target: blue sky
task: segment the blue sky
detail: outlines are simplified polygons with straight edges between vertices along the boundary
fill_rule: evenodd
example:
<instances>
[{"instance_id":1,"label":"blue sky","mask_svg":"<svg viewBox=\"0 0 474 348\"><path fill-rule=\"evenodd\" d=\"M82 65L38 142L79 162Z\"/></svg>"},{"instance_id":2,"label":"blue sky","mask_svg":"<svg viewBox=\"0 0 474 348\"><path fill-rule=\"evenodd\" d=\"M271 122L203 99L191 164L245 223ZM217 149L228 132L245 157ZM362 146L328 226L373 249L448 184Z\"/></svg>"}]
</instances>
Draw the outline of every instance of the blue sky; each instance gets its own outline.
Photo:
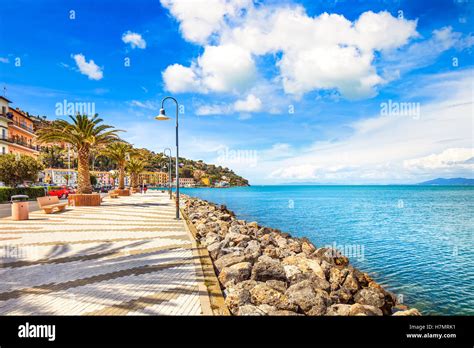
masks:
<instances>
[{"instance_id":1,"label":"blue sky","mask_svg":"<svg viewBox=\"0 0 474 348\"><path fill-rule=\"evenodd\" d=\"M227 166L258 184L298 182L355 183L410 183L438 177L472 176L473 164L472 122L473 38L472 34L473 4L467 0L451 1L320 1L180 0L144 1L21 1L3 2L0 32L0 84L15 107L53 119L64 116L56 114L56 105L65 101L94 103L95 109L107 122L127 131L123 137L137 146L159 151L174 144L174 122L155 122L152 117L158 112L161 97L174 95L184 107L180 115L181 155ZM169 104L166 111L172 115L173 105Z\"/></svg>"}]
</instances>

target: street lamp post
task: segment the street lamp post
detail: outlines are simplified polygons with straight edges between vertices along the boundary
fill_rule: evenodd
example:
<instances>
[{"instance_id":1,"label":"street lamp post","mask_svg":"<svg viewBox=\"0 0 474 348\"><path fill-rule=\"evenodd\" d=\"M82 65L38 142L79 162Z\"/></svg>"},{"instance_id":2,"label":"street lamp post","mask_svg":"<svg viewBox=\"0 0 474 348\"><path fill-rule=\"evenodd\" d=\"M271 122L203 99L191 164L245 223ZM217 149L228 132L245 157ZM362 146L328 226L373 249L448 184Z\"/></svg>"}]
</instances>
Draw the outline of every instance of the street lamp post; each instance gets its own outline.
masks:
<instances>
[{"instance_id":1,"label":"street lamp post","mask_svg":"<svg viewBox=\"0 0 474 348\"><path fill-rule=\"evenodd\" d=\"M168 184L170 199L172 199L172 190L171 185L172 187L171 172L172 168L171 170L172 165L171 160L172 156L171 149L169 148L165 148L163 152L165 154L167 149L168 151L169 149L169 155L168 176Z\"/></svg>"},{"instance_id":2,"label":"street lamp post","mask_svg":"<svg viewBox=\"0 0 474 348\"><path fill-rule=\"evenodd\" d=\"M154 118L157 120L166 120L170 119L166 115L164 107L164 102L169 99L173 100L176 105L176 219L180 219L179 204L179 151L178 130L179 126L178 119L179 105L176 99L170 96L168 96L163 99L159 115Z\"/></svg>"}]
</instances>

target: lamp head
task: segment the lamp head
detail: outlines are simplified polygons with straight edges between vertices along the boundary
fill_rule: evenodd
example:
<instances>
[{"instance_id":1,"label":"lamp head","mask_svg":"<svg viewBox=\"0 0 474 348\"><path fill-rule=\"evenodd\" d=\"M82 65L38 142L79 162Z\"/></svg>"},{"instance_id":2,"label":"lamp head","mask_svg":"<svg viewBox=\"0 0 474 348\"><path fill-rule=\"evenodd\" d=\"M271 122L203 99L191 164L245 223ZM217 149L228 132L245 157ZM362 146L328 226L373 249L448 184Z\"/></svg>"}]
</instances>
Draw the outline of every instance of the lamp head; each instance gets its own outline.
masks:
<instances>
[{"instance_id":1,"label":"lamp head","mask_svg":"<svg viewBox=\"0 0 474 348\"><path fill-rule=\"evenodd\" d=\"M159 115L154 118L157 120L167 120L170 118L168 117L167 117L165 113L165 109L161 107Z\"/></svg>"}]
</instances>

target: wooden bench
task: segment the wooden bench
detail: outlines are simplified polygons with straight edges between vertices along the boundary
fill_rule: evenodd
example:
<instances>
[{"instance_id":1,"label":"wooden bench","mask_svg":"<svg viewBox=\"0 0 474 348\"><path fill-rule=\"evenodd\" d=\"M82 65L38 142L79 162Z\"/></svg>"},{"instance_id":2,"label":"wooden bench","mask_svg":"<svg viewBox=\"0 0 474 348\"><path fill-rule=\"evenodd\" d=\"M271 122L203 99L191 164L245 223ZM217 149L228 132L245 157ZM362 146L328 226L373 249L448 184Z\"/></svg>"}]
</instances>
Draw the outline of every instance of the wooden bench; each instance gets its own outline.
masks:
<instances>
[{"instance_id":1,"label":"wooden bench","mask_svg":"<svg viewBox=\"0 0 474 348\"><path fill-rule=\"evenodd\" d=\"M65 202L60 204L58 196L47 196L45 197L38 197L37 200L39 206L46 214L50 214L51 213L55 210L60 211L64 211L68 203Z\"/></svg>"},{"instance_id":2,"label":"wooden bench","mask_svg":"<svg viewBox=\"0 0 474 348\"><path fill-rule=\"evenodd\" d=\"M119 197L118 193L112 192L110 192L109 195L110 198L118 198Z\"/></svg>"}]
</instances>

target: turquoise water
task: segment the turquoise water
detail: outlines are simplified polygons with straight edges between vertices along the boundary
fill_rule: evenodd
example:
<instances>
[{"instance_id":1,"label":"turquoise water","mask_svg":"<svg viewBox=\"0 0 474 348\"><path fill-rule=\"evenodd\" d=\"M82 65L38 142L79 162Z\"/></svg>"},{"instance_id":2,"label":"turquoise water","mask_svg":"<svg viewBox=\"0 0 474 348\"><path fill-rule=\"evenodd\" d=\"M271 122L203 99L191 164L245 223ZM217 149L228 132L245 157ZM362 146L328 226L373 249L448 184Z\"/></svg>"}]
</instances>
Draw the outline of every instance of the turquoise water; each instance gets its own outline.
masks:
<instances>
[{"instance_id":1,"label":"turquoise water","mask_svg":"<svg viewBox=\"0 0 474 348\"><path fill-rule=\"evenodd\" d=\"M457 186L253 186L224 189L181 189L184 193L227 206L236 213L239 218L276 228L298 237L307 236L317 247L332 245L346 251L353 265L367 272L388 289L396 293L405 304L420 309L423 314L444 315L474 315L474 188Z\"/></svg>"}]
</instances>

